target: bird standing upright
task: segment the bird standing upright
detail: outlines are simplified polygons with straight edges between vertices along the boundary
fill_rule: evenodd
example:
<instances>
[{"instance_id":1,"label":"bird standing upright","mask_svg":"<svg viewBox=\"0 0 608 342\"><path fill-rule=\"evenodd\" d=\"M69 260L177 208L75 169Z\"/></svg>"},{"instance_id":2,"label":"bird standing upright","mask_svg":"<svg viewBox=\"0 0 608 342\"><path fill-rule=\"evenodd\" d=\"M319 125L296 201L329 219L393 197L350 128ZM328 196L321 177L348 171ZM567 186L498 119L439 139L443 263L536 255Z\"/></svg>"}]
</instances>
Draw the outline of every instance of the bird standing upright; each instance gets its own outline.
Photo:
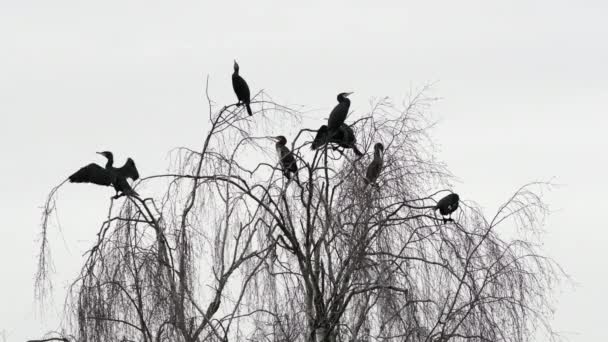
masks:
<instances>
[{"instance_id":1,"label":"bird standing upright","mask_svg":"<svg viewBox=\"0 0 608 342\"><path fill-rule=\"evenodd\" d=\"M283 136L278 136L274 138L277 141L275 145L284 176L290 180L292 174L294 175L297 183L299 184L297 172L298 170L297 163L294 155L289 149L286 145L288 140Z\"/></svg>"},{"instance_id":2,"label":"bird standing upright","mask_svg":"<svg viewBox=\"0 0 608 342\"><path fill-rule=\"evenodd\" d=\"M366 184L374 183L379 176L381 172L383 167L383 163L384 147L382 143L376 143L374 147L374 156L373 160L369 165L366 172L366 176L364 180Z\"/></svg>"},{"instance_id":3,"label":"bird standing upright","mask_svg":"<svg viewBox=\"0 0 608 342\"><path fill-rule=\"evenodd\" d=\"M458 208L459 204L459 195L455 193L452 193L439 200L434 208L434 211L439 210L441 215L444 216L449 215L448 219L443 217L444 224L451 220L451 214Z\"/></svg>"},{"instance_id":4,"label":"bird standing upright","mask_svg":"<svg viewBox=\"0 0 608 342\"><path fill-rule=\"evenodd\" d=\"M232 75L232 82L233 88L238 100L237 106L244 104L249 115L252 116L252 111L250 105L250 91L247 83L239 74L239 66L235 59L234 62L234 71Z\"/></svg>"},{"instance_id":5,"label":"bird standing upright","mask_svg":"<svg viewBox=\"0 0 608 342\"><path fill-rule=\"evenodd\" d=\"M69 181L73 183L91 183L99 185L108 186L112 185L117 193L113 198L117 198L123 195L132 196L137 196L138 194L132 189L127 180L129 178L136 180L140 177L134 162L131 158L128 158L126 162L121 168L113 168L113 154L107 150L103 152L96 152L107 158L107 162L105 168L93 163L83 167L69 177ZM119 196L119 192L123 193Z\"/></svg>"},{"instance_id":6,"label":"bird standing upright","mask_svg":"<svg viewBox=\"0 0 608 342\"><path fill-rule=\"evenodd\" d=\"M338 94L337 99L339 103L335 106L330 115L328 119L328 128L332 131L338 129L345 121L349 111L350 103L348 96L352 94L352 92L348 93L342 93Z\"/></svg>"}]
</instances>

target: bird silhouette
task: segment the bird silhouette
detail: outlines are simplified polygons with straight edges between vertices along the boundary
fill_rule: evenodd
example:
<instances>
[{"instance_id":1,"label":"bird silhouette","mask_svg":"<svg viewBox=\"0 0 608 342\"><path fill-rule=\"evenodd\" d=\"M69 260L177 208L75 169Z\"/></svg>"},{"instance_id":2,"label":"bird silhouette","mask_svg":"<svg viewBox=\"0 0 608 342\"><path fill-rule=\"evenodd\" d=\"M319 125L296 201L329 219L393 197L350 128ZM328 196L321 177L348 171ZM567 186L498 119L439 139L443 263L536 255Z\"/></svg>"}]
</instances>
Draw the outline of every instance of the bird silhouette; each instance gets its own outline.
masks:
<instances>
[{"instance_id":1,"label":"bird silhouette","mask_svg":"<svg viewBox=\"0 0 608 342\"><path fill-rule=\"evenodd\" d=\"M122 167L118 168L113 167L113 155L110 151L98 152L97 153L107 158L105 168L93 163L87 165L81 168L68 178L71 183L90 183L105 186L113 186L116 192L114 199L124 195L131 196L138 196L138 194L132 189L127 180L129 178L136 180L140 177L133 160L129 157L126 162Z\"/></svg>"},{"instance_id":2,"label":"bird silhouette","mask_svg":"<svg viewBox=\"0 0 608 342\"><path fill-rule=\"evenodd\" d=\"M234 61L234 71L232 75L232 82L233 88L238 100L237 106L244 104L249 115L252 116L252 111L250 105L250 92L249 87L247 83L239 74L239 66L235 59Z\"/></svg>"},{"instance_id":3,"label":"bird silhouette","mask_svg":"<svg viewBox=\"0 0 608 342\"><path fill-rule=\"evenodd\" d=\"M452 193L439 200L434 208L435 211L438 210L442 216L444 224L452 220L451 215L459 206L459 195L455 193ZM445 216L449 216L446 220Z\"/></svg>"},{"instance_id":4,"label":"bird silhouette","mask_svg":"<svg viewBox=\"0 0 608 342\"><path fill-rule=\"evenodd\" d=\"M273 138L277 141L275 145L283 173L284 176L289 180L291 180L292 173L295 177L295 181L299 184L298 176L297 172L298 170L296 158L286 145L288 140L283 136L278 136Z\"/></svg>"},{"instance_id":5,"label":"bird silhouette","mask_svg":"<svg viewBox=\"0 0 608 342\"><path fill-rule=\"evenodd\" d=\"M351 92L349 93L341 93L337 95L337 99L338 103L334 108L330 114L328 120L328 126L329 130L335 130L339 128L345 121L349 110L350 105L350 101L347 97L353 93Z\"/></svg>"},{"instance_id":6,"label":"bird silhouette","mask_svg":"<svg viewBox=\"0 0 608 342\"><path fill-rule=\"evenodd\" d=\"M374 157L372 161L368 166L364 180L366 184L374 183L377 179L382 171L383 165L384 147L382 143L376 143L374 146Z\"/></svg>"},{"instance_id":7,"label":"bird silhouette","mask_svg":"<svg viewBox=\"0 0 608 342\"><path fill-rule=\"evenodd\" d=\"M356 137L351 127L343 123L339 127L337 130L333 131L330 130L330 136L328 140L329 142L339 144L337 145L346 149L353 149L353 151L357 156L362 157L364 154L357 149L356 142Z\"/></svg>"},{"instance_id":8,"label":"bird silhouette","mask_svg":"<svg viewBox=\"0 0 608 342\"><path fill-rule=\"evenodd\" d=\"M316 150L328 143L328 135L329 131L328 126L324 125L322 125L317 131L317 133L311 145L311 149Z\"/></svg>"},{"instance_id":9,"label":"bird silhouette","mask_svg":"<svg viewBox=\"0 0 608 342\"><path fill-rule=\"evenodd\" d=\"M345 124L341 124L336 130L330 130L327 125L322 125L317 131L317 133L311 145L311 149L316 150L329 143L335 144L346 149L353 149L354 153L359 157L363 156L363 153L359 151L356 145L356 137L352 128Z\"/></svg>"}]
</instances>

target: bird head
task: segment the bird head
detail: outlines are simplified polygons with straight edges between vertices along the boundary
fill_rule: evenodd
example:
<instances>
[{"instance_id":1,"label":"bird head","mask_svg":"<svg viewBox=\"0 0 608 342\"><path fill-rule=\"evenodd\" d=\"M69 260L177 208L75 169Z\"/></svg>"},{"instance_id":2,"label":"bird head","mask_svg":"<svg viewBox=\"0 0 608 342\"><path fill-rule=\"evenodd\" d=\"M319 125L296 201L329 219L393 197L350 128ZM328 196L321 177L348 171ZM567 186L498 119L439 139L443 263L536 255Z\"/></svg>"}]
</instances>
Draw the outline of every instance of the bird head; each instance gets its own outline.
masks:
<instances>
[{"instance_id":1,"label":"bird head","mask_svg":"<svg viewBox=\"0 0 608 342\"><path fill-rule=\"evenodd\" d=\"M234 71L238 73L239 69L239 66L236 60L234 60L234 64L233 65Z\"/></svg>"},{"instance_id":2,"label":"bird head","mask_svg":"<svg viewBox=\"0 0 608 342\"><path fill-rule=\"evenodd\" d=\"M101 155L108 159L109 160L113 159L113 155L112 152L106 151L102 151L104 152L96 152L96 153Z\"/></svg>"},{"instance_id":3,"label":"bird head","mask_svg":"<svg viewBox=\"0 0 608 342\"><path fill-rule=\"evenodd\" d=\"M337 100L340 102L344 101L349 95L353 94L353 92L343 92L339 94L338 93Z\"/></svg>"},{"instance_id":4,"label":"bird head","mask_svg":"<svg viewBox=\"0 0 608 342\"><path fill-rule=\"evenodd\" d=\"M274 140L276 140L278 145L285 145L287 144L287 140L284 136L280 135L280 136L273 137Z\"/></svg>"},{"instance_id":5,"label":"bird head","mask_svg":"<svg viewBox=\"0 0 608 342\"><path fill-rule=\"evenodd\" d=\"M374 150L378 155L383 156L384 152L384 147L382 143L376 143L374 146Z\"/></svg>"}]
</instances>

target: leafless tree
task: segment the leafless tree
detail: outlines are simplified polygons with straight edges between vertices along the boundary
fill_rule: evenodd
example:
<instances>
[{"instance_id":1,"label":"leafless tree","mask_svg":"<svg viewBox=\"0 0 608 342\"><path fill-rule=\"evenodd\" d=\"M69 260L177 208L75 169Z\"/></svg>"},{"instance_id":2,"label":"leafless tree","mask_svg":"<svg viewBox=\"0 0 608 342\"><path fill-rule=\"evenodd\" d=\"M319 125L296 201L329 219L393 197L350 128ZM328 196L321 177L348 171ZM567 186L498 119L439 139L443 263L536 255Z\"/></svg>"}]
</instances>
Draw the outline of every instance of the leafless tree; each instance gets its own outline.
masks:
<instances>
[{"instance_id":1,"label":"leafless tree","mask_svg":"<svg viewBox=\"0 0 608 342\"><path fill-rule=\"evenodd\" d=\"M315 152L308 148L316 129L303 129L290 142L299 164L299 184L283 178L270 136L280 134L286 125L298 125L298 112L277 104L262 92L253 98L254 116L250 118L236 105L218 107L209 99L209 130L200 149L178 148L172 154L173 172L144 178L136 185L139 193L152 188L165 188L160 198L129 197L117 208L113 202L66 300L68 338L77 341L274 341L527 341L540 329L555 339L550 325L552 288L563 275L555 263L542 255L536 244L546 209L540 197L544 184L532 183L518 189L493 216L487 216L471 201L465 200L451 222L445 223L433 213L434 201L450 188L451 175L437 159L428 131L432 125L425 116L432 101L423 90L412 96L402 108L385 99L373 100L367 114L349 118L359 140L360 149L367 151L378 141L385 145L384 170L376 183L367 185L362 178L371 157L356 158L352 152L329 145ZM48 222L55 205L53 190L44 209L37 289L40 297L48 286Z\"/></svg>"}]
</instances>

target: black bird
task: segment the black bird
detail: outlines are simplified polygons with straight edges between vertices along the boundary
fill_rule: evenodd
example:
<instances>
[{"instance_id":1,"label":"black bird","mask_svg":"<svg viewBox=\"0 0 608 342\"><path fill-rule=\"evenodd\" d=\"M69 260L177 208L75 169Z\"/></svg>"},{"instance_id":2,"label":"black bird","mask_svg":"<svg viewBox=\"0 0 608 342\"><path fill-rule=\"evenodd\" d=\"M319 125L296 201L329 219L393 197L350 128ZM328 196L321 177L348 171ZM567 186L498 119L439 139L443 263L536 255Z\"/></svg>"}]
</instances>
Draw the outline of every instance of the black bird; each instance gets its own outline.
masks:
<instances>
[{"instance_id":1,"label":"black bird","mask_svg":"<svg viewBox=\"0 0 608 342\"><path fill-rule=\"evenodd\" d=\"M451 214L458 208L459 204L459 195L455 193L451 193L440 200L439 201L434 208L434 211L439 210L441 215L444 216L449 215L448 219L443 217L444 224L451 220Z\"/></svg>"},{"instance_id":2,"label":"black bird","mask_svg":"<svg viewBox=\"0 0 608 342\"><path fill-rule=\"evenodd\" d=\"M336 130L330 131L327 125L323 125L319 128L315 137L311 145L311 149L316 150L328 143L332 143L336 144L341 147L349 149L353 149L354 153L359 157L363 156L363 153L359 151L356 145L356 138L352 128L345 124L343 124Z\"/></svg>"},{"instance_id":3,"label":"black bird","mask_svg":"<svg viewBox=\"0 0 608 342\"><path fill-rule=\"evenodd\" d=\"M336 130L344 123L348 113L350 105L350 101L347 97L353 93L351 92L349 93L342 93L338 94L337 99L339 103L334 108L330 114L328 121L328 128L331 130Z\"/></svg>"},{"instance_id":4,"label":"black bird","mask_svg":"<svg viewBox=\"0 0 608 342\"><path fill-rule=\"evenodd\" d=\"M381 172L383 167L383 163L384 147L382 143L376 143L374 146L374 158L372 162L368 166L364 180L366 184L374 183L379 176Z\"/></svg>"},{"instance_id":5,"label":"black bird","mask_svg":"<svg viewBox=\"0 0 608 342\"><path fill-rule=\"evenodd\" d=\"M359 151L356 145L356 137L351 127L345 124L341 124L338 129L330 133L329 142L335 143L344 148L348 149L352 149L356 155L360 157L364 155L363 153Z\"/></svg>"},{"instance_id":6,"label":"black bird","mask_svg":"<svg viewBox=\"0 0 608 342\"><path fill-rule=\"evenodd\" d=\"M278 136L274 138L277 141L275 145L284 176L290 181L292 173L295 177L297 183L299 183L297 173L298 169L296 160L294 155L289 149L286 145L288 140L283 136Z\"/></svg>"},{"instance_id":7,"label":"black bird","mask_svg":"<svg viewBox=\"0 0 608 342\"><path fill-rule=\"evenodd\" d=\"M249 115L252 116L252 111L250 107L250 91L247 83L239 74L239 66L235 59L234 64L234 71L232 75L232 82L233 88L238 100L237 106L244 104Z\"/></svg>"},{"instance_id":8,"label":"black bird","mask_svg":"<svg viewBox=\"0 0 608 342\"><path fill-rule=\"evenodd\" d=\"M328 140L329 130L327 126L326 125L322 125L318 130L316 135L311 145L311 149L316 150L323 146L323 145L327 144Z\"/></svg>"},{"instance_id":9,"label":"black bird","mask_svg":"<svg viewBox=\"0 0 608 342\"><path fill-rule=\"evenodd\" d=\"M132 196L132 195L137 196L138 194L132 189L127 180L129 178L136 180L140 177L134 162L131 158L128 158L126 162L122 167L118 168L113 167L113 154L107 150L103 152L96 152L107 158L107 162L105 168L93 163L83 167L69 177L69 181L73 183L91 183L99 185L108 186L112 185L116 192L116 196L113 198L117 198L123 195ZM119 196L119 192L123 193Z\"/></svg>"}]
</instances>

